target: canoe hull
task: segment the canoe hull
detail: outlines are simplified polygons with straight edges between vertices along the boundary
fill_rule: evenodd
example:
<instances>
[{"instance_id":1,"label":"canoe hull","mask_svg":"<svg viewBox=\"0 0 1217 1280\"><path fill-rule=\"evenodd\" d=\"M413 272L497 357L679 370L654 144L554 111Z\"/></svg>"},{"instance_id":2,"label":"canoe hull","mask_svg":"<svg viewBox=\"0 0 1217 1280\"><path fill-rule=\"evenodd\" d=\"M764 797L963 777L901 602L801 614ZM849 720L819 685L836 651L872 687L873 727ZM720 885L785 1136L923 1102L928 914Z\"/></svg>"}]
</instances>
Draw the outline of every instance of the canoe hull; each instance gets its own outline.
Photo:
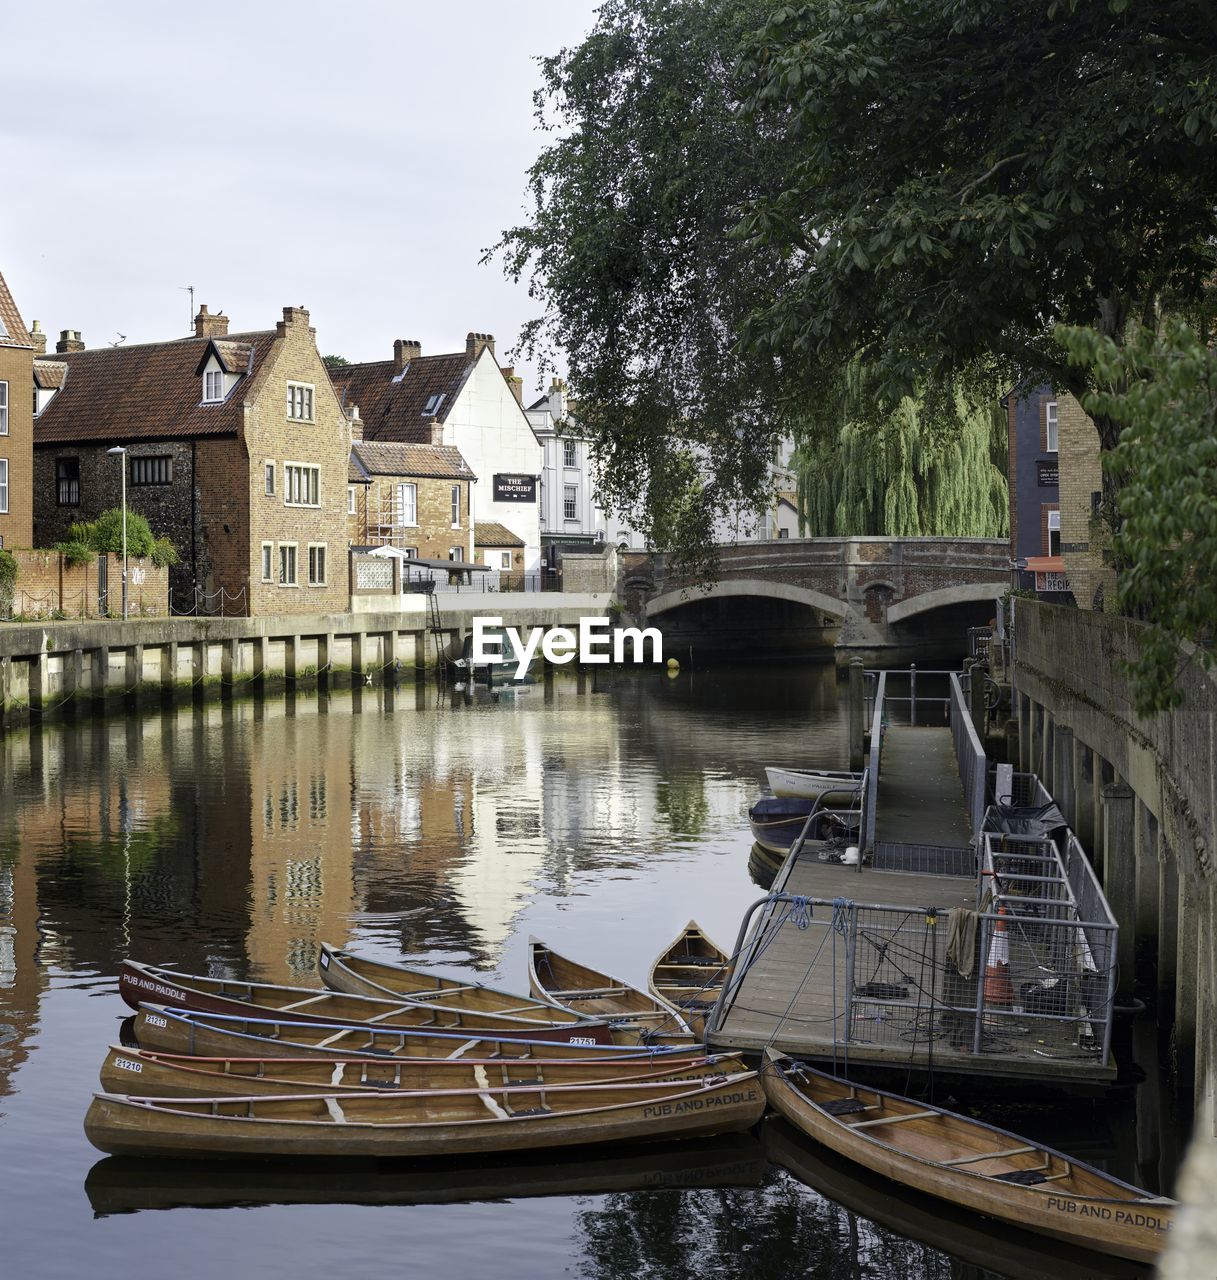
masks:
<instances>
[{"instance_id":1,"label":"canoe hull","mask_svg":"<svg viewBox=\"0 0 1217 1280\"><path fill-rule=\"evenodd\" d=\"M768 785L774 796L813 800L823 797L826 804L855 804L860 784L860 775L839 771L792 770L768 766L765 771Z\"/></svg>"},{"instance_id":2,"label":"canoe hull","mask_svg":"<svg viewBox=\"0 0 1217 1280\"><path fill-rule=\"evenodd\" d=\"M654 998L678 1009L699 1041L704 1040L706 1021L721 991L729 963L728 955L711 941L695 922L691 921L685 930L657 959L649 976L649 991Z\"/></svg>"}]
</instances>

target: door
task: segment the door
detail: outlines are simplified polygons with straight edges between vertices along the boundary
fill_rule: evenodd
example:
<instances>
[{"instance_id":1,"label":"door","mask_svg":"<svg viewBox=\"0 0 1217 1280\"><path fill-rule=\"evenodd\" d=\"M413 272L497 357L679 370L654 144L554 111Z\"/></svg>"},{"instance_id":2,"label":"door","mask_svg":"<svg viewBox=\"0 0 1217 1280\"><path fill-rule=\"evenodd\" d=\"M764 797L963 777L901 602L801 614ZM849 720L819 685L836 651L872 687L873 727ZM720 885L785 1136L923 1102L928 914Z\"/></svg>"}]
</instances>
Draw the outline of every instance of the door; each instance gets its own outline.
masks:
<instances>
[{"instance_id":1,"label":"door","mask_svg":"<svg viewBox=\"0 0 1217 1280\"><path fill-rule=\"evenodd\" d=\"M108 555L100 554L97 559L98 615L104 618L108 613Z\"/></svg>"}]
</instances>

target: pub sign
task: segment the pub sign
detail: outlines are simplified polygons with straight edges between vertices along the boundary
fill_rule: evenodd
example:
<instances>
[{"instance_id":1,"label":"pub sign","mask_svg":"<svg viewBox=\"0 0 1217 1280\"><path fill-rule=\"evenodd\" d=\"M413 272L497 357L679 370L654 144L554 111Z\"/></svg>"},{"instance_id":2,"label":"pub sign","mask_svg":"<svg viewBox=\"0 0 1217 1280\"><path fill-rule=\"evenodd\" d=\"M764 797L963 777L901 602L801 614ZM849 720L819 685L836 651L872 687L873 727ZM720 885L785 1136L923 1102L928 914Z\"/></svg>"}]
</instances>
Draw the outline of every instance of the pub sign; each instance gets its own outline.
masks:
<instances>
[{"instance_id":1,"label":"pub sign","mask_svg":"<svg viewBox=\"0 0 1217 1280\"><path fill-rule=\"evenodd\" d=\"M493 477L494 492L493 501L500 502L537 503L537 480L536 475L495 473Z\"/></svg>"}]
</instances>

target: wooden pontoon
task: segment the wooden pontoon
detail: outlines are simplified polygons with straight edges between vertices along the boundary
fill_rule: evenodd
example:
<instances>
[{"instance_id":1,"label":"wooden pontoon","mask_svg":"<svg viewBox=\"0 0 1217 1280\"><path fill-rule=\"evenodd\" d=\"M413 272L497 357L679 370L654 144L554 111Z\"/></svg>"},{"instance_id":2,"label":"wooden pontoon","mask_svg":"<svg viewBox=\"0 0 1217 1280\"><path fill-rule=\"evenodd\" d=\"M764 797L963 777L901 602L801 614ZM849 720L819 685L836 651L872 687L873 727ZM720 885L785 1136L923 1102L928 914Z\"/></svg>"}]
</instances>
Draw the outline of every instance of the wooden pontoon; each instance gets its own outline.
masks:
<instances>
[{"instance_id":1,"label":"wooden pontoon","mask_svg":"<svg viewBox=\"0 0 1217 1280\"><path fill-rule=\"evenodd\" d=\"M486 985L440 976L426 970L376 961L321 942L318 963L319 973L326 986L338 992L382 999L436 1003L448 1008L456 1008L476 1016L485 1013L545 1023L583 1022L590 1020L570 1010L556 1008L551 1003L521 994L499 990Z\"/></svg>"},{"instance_id":2,"label":"wooden pontoon","mask_svg":"<svg viewBox=\"0 0 1217 1280\"><path fill-rule=\"evenodd\" d=\"M555 1005L592 1017L609 1019L615 1026L627 1026L637 1029L648 1043L660 1045L688 1045L696 1041L689 1026L676 1009L664 1001L614 978L564 957L534 937L529 940L529 966L530 988L534 994Z\"/></svg>"},{"instance_id":3,"label":"wooden pontoon","mask_svg":"<svg viewBox=\"0 0 1217 1280\"><path fill-rule=\"evenodd\" d=\"M577 1059L398 1059L382 1062L369 1057L344 1060L198 1057L111 1045L99 1073L103 1092L163 1097L282 1095L287 1093L445 1090L515 1084L563 1086L576 1084L697 1079L710 1075L737 1074L747 1070L740 1058L729 1055L653 1055L646 1059L584 1061Z\"/></svg>"},{"instance_id":4,"label":"wooden pontoon","mask_svg":"<svg viewBox=\"0 0 1217 1280\"><path fill-rule=\"evenodd\" d=\"M368 1056L379 1058L496 1058L505 1057L594 1059L645 1058L670 1050L638 1044L638 1031L628 1028L612 1032L623 1039L621 1044L601 1045L495 1037L476 1032L450 1032L421 1029L401 1030L369 1025L311 1024L266 1018L207 1013L149 1005L141 1006L133 1027L138 1045L155 1051L199 1056L316 1057L328 1059Z\"/></svg>"},{"instance_id":5,"label":"wooden pontoon","mask_svg":"<svg viewBox=\"0 0 1217 1280\"><path fill-rule=\"evenodd\" d=\"M649 980L649 989L656 998L678 1009L698 1039L704 1038L706 1017L720 994L730 957L710 940L696 922L690 921L683 932L658 958L652 968Z\"/></svg>"},{"instance_id":6,"label":"wooden pontoon","mask_svg":"<svg viewBox=\"0 0 1217 1280\"><path fill-rule=\"evenodd\" d=\"M119 995L133 1008L149 1002L207 1012L274 1017L278 1021L325 1022L337 1024L375 1024L397 1029L408 1028L485 1032L542 1040L612 1043L608 1025L577 1017L568 1010L547 1010L552 1016L543 1018L476 1012L431 1001L413 1001L405 997L382 999L325 990L210 978L124 961L119 970Z\"/></svg>"},{"instance_id":7,"label":"wooden pontoon","mask_svg":"<svg viewBox=\"0 0 1217 1280\"><path fill-rule=\"evenodd\" d=\"M96 1094L85 1119L85 1135L100 1150L112 1154L200 1157L287 1157L408 1158L704 1136L747 1129L760 1120L766 1102L755 1071L697 1081L569 1086L494 1086L476 1090L297 1095L278 1097L162 1099Z\"/></svg>"},{"instance_id":8,"label":"wooden pontoon","mask_svg":"<svg viewBox=\"0 0 1217 1280\"><path fill-rule=\"evenodd\" d=\"M997 1128L930 1105L832 1077L767 1049L762 1083L771 1105L812 1138L877 1173L918 1190L1022 1228L1119 1257L1148 1262L1155 1260L1169 1239L1176 1202L1147 1193L1052 1149Z\"/></svg>"}]
</instances>

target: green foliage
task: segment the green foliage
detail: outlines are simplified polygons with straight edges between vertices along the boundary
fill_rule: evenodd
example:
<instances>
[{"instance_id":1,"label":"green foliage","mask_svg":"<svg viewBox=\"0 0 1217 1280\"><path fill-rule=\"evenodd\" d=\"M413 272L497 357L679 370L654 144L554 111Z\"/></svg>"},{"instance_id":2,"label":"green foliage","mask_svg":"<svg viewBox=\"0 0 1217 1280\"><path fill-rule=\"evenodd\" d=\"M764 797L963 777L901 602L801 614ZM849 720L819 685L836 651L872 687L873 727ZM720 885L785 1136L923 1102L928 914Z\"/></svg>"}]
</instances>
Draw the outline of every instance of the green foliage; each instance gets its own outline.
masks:
<instances>
[{"instance_id":1,"label":"green foliage","mask_svg":"<svg viewBox=\"0 0 1217 1280\"><path fill-rule=\"evenodd\" d=\"M0 549L0 616L7 617L11 614L14 590L19 571L19 567L16 559L8 550Z\"/></svg>"},{"instance_id":2,"label":"green foliage","mask_svg":"<svg viewBox=\"0 0 1217 1280\"><path fill-rule=\"evenodd\" d=\"M334 371L349 366L351 362L341 355L333 354L322 356L322 361L328 370Z\"/></svg>"},{"instance_id":3,"label":"green foliage","mask_svg":"<svg viewBox=\"0 0 1217 1280\"><path fill-rule=\"evenodd\" d=\"M94 521L73 523L70 527L68 538L55 548L69 558L69 563L81 563L70 558L70 554L80 554L78 549L82 547L95 554L106 553L121 554L123 549L123 513L119 507L102 512ZM126 514L126 542L128 555L133 558L149 558L159 567L177 564L180 558L172 542L167 538L154 536L146 518L140 514L128 510Z\"/></svg>"},{"instance_id":4,"label":"green foliage","mask_svg":"<svg viewBox=\"0 0 1217 1280\"><path fill-rule=\"evenodd\" d=\"M1177 706L1183 697L1176 678L1183 662L1193 659L1206 668L1212 666L1217 612L1217 353L1182 320L1170 320L1157 332L1138 328L1123 347L1091 329L1062 327L1057 334L1067 355L1092 376L1098 388L1082 400L1087 412L1103 415L1121 427L1118 446L1104 458L1104 466L1115 476L1120 492L1119 517L1111 543L1117 570L1120 609L1148 622L1139 659L1132 667L1136 708L1143 715Z\"/></svg>"},{"instance_id":5,"label":"green foliage","mask_svg":"<svg viewBox=\"0 0 1217 1280\"><path fill-rule=\"evenodd\" d=\"M56 544L54 549L62 555L69 566L75 567L91 563L96 556L92 548L86 541L80 539L69 539Z\"/></svg>"}]
</instances>

